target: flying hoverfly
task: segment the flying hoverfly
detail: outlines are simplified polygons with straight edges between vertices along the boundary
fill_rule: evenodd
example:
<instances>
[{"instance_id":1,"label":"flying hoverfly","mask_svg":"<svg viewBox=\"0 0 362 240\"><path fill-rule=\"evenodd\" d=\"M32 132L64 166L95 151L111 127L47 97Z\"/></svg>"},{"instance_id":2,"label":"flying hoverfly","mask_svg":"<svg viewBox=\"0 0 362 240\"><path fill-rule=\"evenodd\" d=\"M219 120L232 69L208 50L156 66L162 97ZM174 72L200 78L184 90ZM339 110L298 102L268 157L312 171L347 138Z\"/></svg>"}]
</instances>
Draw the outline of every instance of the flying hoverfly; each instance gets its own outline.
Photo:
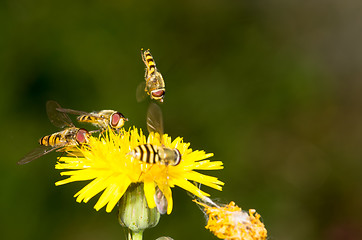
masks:
<instances>
[{"instance_id":1,"label":"flying hoverfly","mask_svg":"<svg viewBox=\"0 0 362 240\"><path fill-rule=\"evenodd\" d=\"M178 165L181 161L181 154L177 148L172 149L164 146L159 146L151 144L142 144L133 149L130 153L134 158L139 160L145 163L152 164L157 164L174 166ZM147 128L149 133L154 132L159 134L161 143L162 143L163 133L163 123L162 112L159 106L155 103L151 103L148 109L147 114ZM167 211L168 203L166 198L157 185L156 190L154 197L157 208L160 214L165 214Z\"/></svg>"},{"instance_id":2,"label":"flying hoverfly","mask_svg":"<svg viewBox=\"0 0 362 240\"><path fill-rule=\"evenodd\" d=\"M18 164L22 165L30 162L46 154L55 150L59 152L64 151L66 147L71 147L87 143L91 134L87 130L83 128L79 128L75 127L68 115L63 113L56 110L61 107L57 102L53 101L48 101L46 105L47 114L50 121L55 126L60 128L64 128L64 130L42 137L39 141L40 146L30 152L19 161Z\"/></svg>"},{"instance_id":3,"label":"flying hoverfly","mask_svg":"<svg viewBox=\"0 0 362 240\"><path fill-rule=\"evenodd\" d=\"M145 73L145 81L140 84L137 88L136 97L139 102L143 100L146 94L151 96L149 97L157 101L163 102L165 93L165 83L163 78L161 74L156 67L156 65L154 59L151 54L149 50L143 51L143 49L141 49L141 56L143 61L146 66Z\"/></svg>"},{"instance_id":4,"label":"flying hoverfly","mask_svg":"<svg viewBox=\"0 0 362 240\"><path fill-rule=\"evenodd\" d=\"M77 121L81 122L90 123L94 125L102 130L106 130L108 126L112 128L111 129L115 130L119 130L120 128L124 126L125 121L128 121L128 118L125 118L123 114L119 112L112 110L108 110L96 111L88 113L89 112L80 111L69 109L67 109L59 107L57 111L70 114L78 115L77 120Z\"/></svg>"}]
</instances>

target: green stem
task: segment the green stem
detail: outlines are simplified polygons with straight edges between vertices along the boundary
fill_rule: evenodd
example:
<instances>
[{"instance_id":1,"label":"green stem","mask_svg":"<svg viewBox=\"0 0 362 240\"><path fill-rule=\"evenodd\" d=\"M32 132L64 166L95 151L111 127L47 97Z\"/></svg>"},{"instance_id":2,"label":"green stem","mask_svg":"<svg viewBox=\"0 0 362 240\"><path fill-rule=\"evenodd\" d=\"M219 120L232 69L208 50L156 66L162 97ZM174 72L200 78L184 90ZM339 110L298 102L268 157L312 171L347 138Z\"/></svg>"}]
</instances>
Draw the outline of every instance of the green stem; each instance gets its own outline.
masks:
<instances>
[{"instance_id":1,"label":"green stem","mask_svg":"<svg viewBox=\"0 0 362 240\"><path fill-rule=\"evenodd\" d=\"M143 230L139 231L135 232L137 231L131 231L130 229L129 233L129 237L128 240L142 240L143 236Z\"/></svg>"}]
</instances>

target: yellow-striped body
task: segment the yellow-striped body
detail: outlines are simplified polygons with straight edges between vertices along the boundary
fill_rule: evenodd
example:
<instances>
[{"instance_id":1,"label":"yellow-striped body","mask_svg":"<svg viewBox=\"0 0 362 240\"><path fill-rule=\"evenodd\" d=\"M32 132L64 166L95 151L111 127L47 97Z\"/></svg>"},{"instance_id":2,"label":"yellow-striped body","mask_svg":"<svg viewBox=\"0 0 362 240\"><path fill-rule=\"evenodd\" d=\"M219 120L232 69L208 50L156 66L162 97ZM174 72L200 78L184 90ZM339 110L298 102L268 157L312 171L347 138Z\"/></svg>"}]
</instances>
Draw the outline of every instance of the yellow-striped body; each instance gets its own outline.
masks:
<instances>
[{"instance_id":1,"label":"yellow-striped body","mask_svg":"<svg viewBox=\"0 0 362 240\"><path fill-rule=\"evenodd\" d=\"M165 93L165 83L163 78L161 74L157 69L155 62L149 50L145 50L147 51L142 52L142 59L144 63L146 66L145 78L146 82L145 91L151 98L155 100L160 100L158 101L163 102L163 98Z\"/></svg>"},{"instance_id":2,"label":"yellow-striped body","mask_svg":"<svg viewBox=\"0 0 362 240\"><path fill-rule=\"evenodd\" d=\"M54 133L50 135L47 135L43 137L39 140L39 144L45 146L57 147L70 146L74 146L83 143L88 142L89 137L90 135L87 130L80 128L75 127L71 127L62 131Z\"/></svg>"},{"instance_id":3,"label":"yellow-striped body","mask_svg":"<svg viewBox=\"0 0 362 240\"><path fill-rule=\"evenodd\" d=\"M177 149L173 149L160 146L158 146L150 144L144 144L136 147L131 153L132 156L137 159L143 162L150 164L155 164L170 165L174 166L179 164L181 157L180 153Z\"/></svg>"},{"instance_id":4,"label":"yellow-striped body","mask_svg":"<svg viewBox=\"0 0 362 240\"><path fill-rule=\"evenodd\" d=\"M91 135L87 130L83 128L76 128L67 114L58 110L63 108L55 101L48 101L46 105L47 112L49 119L53 125L65 129L62 131L58 132L42 137L39 141L40 146L39 146L24 156L18 163L20 165L28 163L40 157L53 151L67 151L70 149L68 147L72 148L75 146L86 143L88 142Z\"/></svg>"},{"instance_id":5,"label":"yellow-striped body","mask_svg":"<svg viewBox=\"0 0 362 240\"><path fill-rule=\"evenodd\" d=\"M146 66L146 76L145 76L147 79L151 77L157 71L155 62L149 50L147 50L143 52L143 60Z\"/></svg>"},{"instance_id":6,"label":"yellow-striped body","mask_svg":"<svg viewBox=\"0 0 362 240\"><path fill-rule=\"evenodd\" d=\"M62 132L56 132L58 133L53 133L53 134L42 137L39 141L39 144L45 146L59 146L64 145L64 140Z\"/></svg>"},{"instance_id":7,"label":"yellow-striped body","mask_svg":"<svg viewBox=\"0 0 362 240\"><path fill-rule=\"evenodd\" d=\"M116 111L112 110L104 110L97 112L93 112L86 114L81 115L77 117L78 122L83 122L90 123L102 129L106 129L109 127L116 130L116 129L120 129L128 119L126 118L120 113Z\"/></svg>"},{"instance_id":8,"label":"yellow-striped body","mask_svg":"<svg viewBox=\"0 0 362 240\"><path fill-rule=\"evenodd\" d=\"M95 123L97 123L99 119L100 118L95 116L89 115L80 115L82 116L78 116L77 119L80 122Z\"/></svg>"}]
</instances>

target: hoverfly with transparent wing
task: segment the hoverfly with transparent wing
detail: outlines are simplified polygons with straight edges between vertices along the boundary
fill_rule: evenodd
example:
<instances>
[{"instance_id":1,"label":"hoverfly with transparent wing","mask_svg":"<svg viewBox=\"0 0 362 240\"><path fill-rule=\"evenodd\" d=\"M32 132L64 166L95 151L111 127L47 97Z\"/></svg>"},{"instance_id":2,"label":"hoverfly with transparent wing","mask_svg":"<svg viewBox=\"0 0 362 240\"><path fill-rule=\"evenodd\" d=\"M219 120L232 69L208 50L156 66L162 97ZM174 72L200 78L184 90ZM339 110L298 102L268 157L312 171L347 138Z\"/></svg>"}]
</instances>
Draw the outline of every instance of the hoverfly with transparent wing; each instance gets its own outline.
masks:
<instances>
[{"instance_id":1,"label":"hoverfly with transparent wing","mask_svg":"<svg viewBox=\"0 0 362 240\"><path fill-rule=\"evenodd\" d=\"M159 164L167 166L174 166L178 165L181 161L181 154L177 148L172 149L164 146L163 145L159 146L152 144L142 144L133 149L130 153L134 158L145 163L150 164ZM164 132L163 127L163 121L162 112L159 106L154 103L150 103L147 113L147 128L150 134L152 132L159 134L161 145L162 141ZM158 210L161 214L166 214L168 205L166 198L157 185L156 190L154 197L156 205Z\"/></svg>"},{"instance_id":2,"label":"hoverfly with transparent wing","mask_svg":"<svg viewBox=\"0 0 362 240\"><path fill-rule=\"evenodd\" d=\"M59 107L56 110L63 113L78 115L77 120L79 122L90 123L97 127L101 130L103 131L107 129L109 127L114 130L119 131L122 126L123 128L125 121L128 121L128 118L125 118L123 114L119 112L112 110L106 110L90 112L90 113L82 111L79 111L71 109L67 109Z\"/></svg>"},{"instance_id":3,"label":"hoverfly with transparent wing","mask_svg":"<svg viewBox=\"0 0 362 240\"><path fill-rule=\"evenodd\" d=\"M65 129L64 130L42 137L39 141L40 146L30 152L21 159L18 163L20 165L28 163L42 156L55 150L58 152L64 151L68 147L74 147L83 144L87 143L91 134L90 132L83 128L79 128L75 127L68 115L64 113L57 110L57 108L61 108L57 102L53 101L48 101L46 104L46 109L48 117L51 123L57 127Z\"/></svg>"},{"instance_id":4,"label":"hoverfly with transparent wing","mask_svg":"<svg viewBox=\"0 0 362 240\"><path fill-rule=\"evenodd\" d=\"M144 81L138 85L136 92L136 98L138 102L142 101L147 96L145 95L149 95L151 99L161 102L163 102L165 93L165 83L163 78L161 74L156 67L156 65L154 59L151 54L149 50L143 51L143 49L141 49L141 56L143 61L146 66L145 73L145 81Z\"/></svg>"},{"instance_id":5,"label":"hoverfly with transparent wing","mask_svg":"<svg viewBox=\"0 0 362 240\"><path fill-rule=\"evenodd\" d=\"M177 148L173 149L163 146L158 146L151 144L143 144L136 147L131 153L133 157L143 162L150 164L158 164L175 166L179 164L181 160L181 154ZM159 106L154 103L150 103L147 114L147 126L149 133L153 132L159 134L161 143L162 143L163 133L163 123L162 112Z\"/></svg>"}]
</instances>

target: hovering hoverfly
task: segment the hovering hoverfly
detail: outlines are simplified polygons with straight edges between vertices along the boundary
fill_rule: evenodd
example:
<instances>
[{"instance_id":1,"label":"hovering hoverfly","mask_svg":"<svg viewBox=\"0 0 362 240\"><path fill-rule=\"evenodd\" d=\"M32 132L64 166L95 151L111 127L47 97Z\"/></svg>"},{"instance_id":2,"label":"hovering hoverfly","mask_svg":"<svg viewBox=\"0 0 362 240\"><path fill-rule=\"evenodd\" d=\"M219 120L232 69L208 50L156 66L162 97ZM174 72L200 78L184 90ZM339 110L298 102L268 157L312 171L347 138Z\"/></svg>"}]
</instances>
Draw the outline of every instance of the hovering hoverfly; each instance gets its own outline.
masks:
<instances>
[{"instance_id":1,"label":"hovering hoverfly","mask_svg":"<svg viewBox=\"0 0 362 240\"><path fill-rule=\"evenodd\" d=\"M156 67L155 61L154 60L149 50L143 51L143 49L141 49L141 56L143 61L146 66L145 73L145 82L143 82L138 86L136 94L137 101L139 101L139 102L143 100L146 94L150 95L150 98L158 101L163 102L163 100L165 92L165 83L161 74Z\"/></svg>"},{"instance_id":2,"label":"hovering hoverfly","mask_svg":"<svg viewBox=\"0 0 362 240\"><path fill-rule=\"evenodd\" d=\"M64 130L42 137L39 141L40 146L29 153L21 159L18 163L20 165L28 163L46 154L55 150L59 151L64 151L66 147L71 147L83 144L88 142L91 134L85 129L75 127L68 115L64 113L57 111L57 108L61 108L57 102L53 101L48 101L46 105L47 114L49 119L52 124L60 128L64 128Z\"/></svg>"},{"instance_id":3,"label":"hovering hoverfly","mask_svg":"<svg viewBox=\"0 0 362 240\"><path fill-rule=\"evenodd\" d=\"M89 112L91 113L86 112L69 109L67 109L59 107L56 110L63 113L78 115L77 120L80 122L90 123L94 125L102 130L106 130L109 127L114 130L119 130L124 125L125 121L128 121L128 119L124 117L124 115L119 112L112 110L104 110L96 112Z\"/></svg>"}]
</instances>

